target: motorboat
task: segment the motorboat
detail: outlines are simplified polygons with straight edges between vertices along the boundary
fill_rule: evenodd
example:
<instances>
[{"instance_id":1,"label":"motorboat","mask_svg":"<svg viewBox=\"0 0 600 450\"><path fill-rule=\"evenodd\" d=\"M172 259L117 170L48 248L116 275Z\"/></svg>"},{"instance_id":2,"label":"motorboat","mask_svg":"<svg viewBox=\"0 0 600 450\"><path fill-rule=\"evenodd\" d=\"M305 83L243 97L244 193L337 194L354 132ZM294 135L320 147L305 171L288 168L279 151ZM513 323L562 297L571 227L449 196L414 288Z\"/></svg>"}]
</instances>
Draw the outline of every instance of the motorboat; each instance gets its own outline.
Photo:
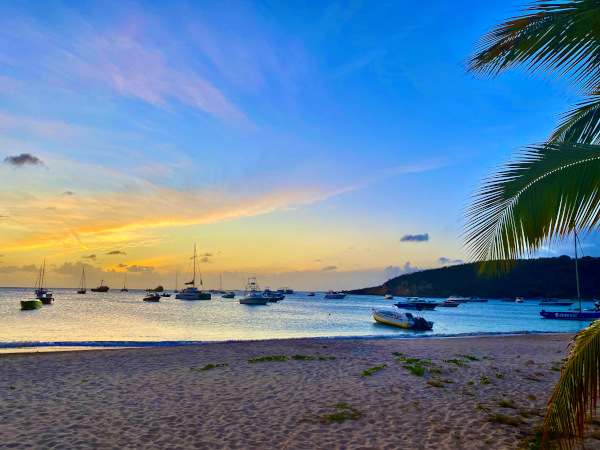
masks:
<instances>
[{"instance_id":1,"label":"motorboat","mask_svg":"<svg viewBox=\"0 0 600 450\"><path fill-rule=\"evenodd\" d=\"M459 303L466 303L470 301L470 297L463 297L456 295L452 295L446 300L450 300Z\"/></svg>"},{"instance_id":2,"label":"motorboat","mask_svg":"<svg viewBox=\"0 0 600 450\"><path fill-rule=\"evenodd\" d=\"M222 298L230 299L235 298L235 292L231 291L229 292L227 292L222 295Z\"/></svg>"},{"instance_id":3,"label":"motorboat","mask_svg":"<svg viewBox=\"0 0 600 450\"><path fill-rule=\"evenodd\" d=\"M307 296L310 297L314 297L315 295L315 293L313 292L308 292Z\"/></svg>"},{"instance_id":4,"label":"motorboat","mask_svg":"<svg viewBox=\"0 0 600 450\"><path fill-rule=\"evenodd\" d=\"M269 298L270 303L271 302L276 302L285 298L285 295L272 291L267 287L263 292L263 296L264 295Z\"/></svg>"},{"instance_id":5,"label":"motorboat","mask_svg":"<svg viewBox=\"0 0 600 450\"><path fill-rule=\"evenodd\" d=\"M21 300L20 302L21 306L21 310L31 310L38 309L42 308L43 305L41 301L36 299L37 300Z\"/></svg>"},{"instance_id":6,"label":"motorboat","mask_svg":"<svg viewBox=\"0 0 600 450\"><path fill-rule=\"evenodd\" d=\"M168 293L165 292L161 294L161 297L171 297L171 295L172 294Z\"/></svg>"},{"instance_id":7,"label":"motorboat","mask_svg":"<svg viewBox=\"0 0 600 450\"><path fill-rule=\"evenodd\" d=\"M393 295L389 294L386 294L384 298L387 300L392 300L394 298Z\"/></svg>"},{"instance_id":8,"label":"motorboat","mask_svg":"<svg viewBox=\"0 0 600 450\"><path fill-rule=\"evenodd\" d=\"M263 292L260 289L256 280L256 277L250 277L246 286L246 295L239 300L240 304L253 305L267 305L269 302L269 297L265 296Z\"/></svg>"},{"instance_id":9,"label":"motorboat","mask_svg":"<svg viewBox=\"0 0 600 450\"><path fill-rule=\"evenodd\" d=\"M159 302L161 297L161 295L155 292L149 292L143 299L143 301L152 302Z\"/></svg>"},{"instance_id":10,"label":"motorboat","mask_svg":"<svg viewBox=\"0 0 600 450\"><path fill-rule=\"evenodd\" d=\"M461 304L458 302L454 302L456 301L446 299L446 300L442 302L438 302L437 305L439 307L457 307Z\"/></svg>"},{"instance_id":11,"label":"motorboat","mask_svg":"<svg viewBox=\"0 0 600 450\"><path fill-rule=\"evenodd\" d=\"M431 301L421 300L417 297L406 297L406 301L401 301L395 304L396 307L403 309L408 309L421 311L422 310L434 310L438 303Z\"/></svg>"},{"instance_id":12,"label":"motorboat","mask_svg":"<svg viewBox=\"0 0 600 450\"><path fill-rule=\"evenodd\" d=\"M86 294L85 275L85 267L83 267L82 270L82 276L81 278L79 287L77 291L75 292L78 294Z\"/></svg>"},{"instance_id":13,"label":"motorboat","mask_svg":"<svg viewBox=\"0 0 600 450\"><path fill-rule=\"evenodd\" d=\"M286 287L284 287L277 291L282 291L283 294L295 294L294 290L292 288Z\"/></svg>"},{"instance_id":14,"label":"motorboat","mask_svg":"<svg viewBox=\"0 0 600 450\"><path fill-rule=\"evenodd\" d=\"M516 297L515 302L516 303L524 303L524 299L521 297Z\"/></svg>"},{"instance_id":15,"label":"motorboat","mask_svg":"<svg viewBox=\"0 0 600 450\"><path fill-rule=\"evenodd\" d=\"M104 280L102 280L101 279L100 284L97 288L92 288L91 291L94 292L107 292L109 289L109 287L104 284Z\"/></svg>"},{"instance_id":16,"label":"motorboat","mask_svg":"<svg viewBox=\"0 0 600 450\"><path fill-rule=\"evenodd\" d=\"M482 299L478 297L470 297L468 301L468 303L483 303L488 302L488 299Z\"/></svg>"},{"instance_id":17,"label":"motorboat","mask_svg":"<svg viewBox=\"0 0 600 450\"><path fill-rule=\"evenodd\" d=\"M341 299L345 298L346 295L347 294L330 290L324 294L324 298L327 299Z\"/></svg>"},{"instance_id":18,"label":"motorboat","mask_svg":"<svg viewBox=\"0 0 600 450\"><path fill-rule=\"evenodd\" d=\"M421 317L414 317L411 313L400 311L376 309L372 309L372 313L373 317L377 322L395 326L407 329L420 330L431 330L434 324L432 321L428 321Z\"/></svg>"},{"instance_id":19,"label":"motorboat","mask_svg":"<svg viewBox=\"0 0 600 450\"><path fill-rule=\"evenodd\" d=\"M539 305L546 306L570 306L574 303L573 302L561 300L553 298L548 298L550 299L543 299L539 304Z\"/></svg>"},{"instance_id":20,"label":"motorboat","mask_svg":"<svg viewBox=\"0 0 600 450\"><path fill-rule=\"evenodd\" d=\"M51 305L54 301L52 291L44 290L45 291L40 291L36 296L36 300L39 300L42 304L47 305Z\"/></svg>"},{"instance_id":21,"label":"motorboat","mask_svg":"<svg viewBox=\"0 0 600 450\"><path fill-rule=\"evenodd\" d=\"M191 281L183 284L189 287L187 287L177 293L175 297L176 299L187 300L211 300L211 292L203 292L203 290L197 288L195 283L196 275L197 261L196 244L194 244L193 263L193 277ZM198 274L200 279L200 285L203 285L201 275L198 270ZM162 286L158 286L156 290L161 287L160 293L163 291Z\"/></svg>"}]
</instances>

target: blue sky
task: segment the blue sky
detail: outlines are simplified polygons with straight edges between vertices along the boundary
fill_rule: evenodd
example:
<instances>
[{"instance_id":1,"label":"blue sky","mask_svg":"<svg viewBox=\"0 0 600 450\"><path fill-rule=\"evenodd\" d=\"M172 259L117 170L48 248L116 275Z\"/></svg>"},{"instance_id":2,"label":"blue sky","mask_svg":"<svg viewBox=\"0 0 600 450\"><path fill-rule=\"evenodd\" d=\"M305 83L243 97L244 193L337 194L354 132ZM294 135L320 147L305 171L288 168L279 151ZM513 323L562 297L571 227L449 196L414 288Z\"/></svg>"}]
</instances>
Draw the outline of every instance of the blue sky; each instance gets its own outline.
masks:
<instances>
[{"instance_id":1,"label":"blue sky","mask_svg":"<svg viewBox=\"0 0 600 450\"><path fill-rule=\"evenodd\" d=\"M276 285L291 278L306 289L347 288L384 282L392 267L398 274L406 267L440 267L439 258L464 259L460 239L460 212L477 182L517 147L546 139L558 115L573 101L551 84L510 73L495 80L479 80L465 74L462 62L481 33L519 8L519 2L432 1L425 5L400 2L167 2L4 1L0 6L0 158L29 152L42 160L45 166L0 167L0 174L10 185L0 196L2 265L18 268L48 258L58 269L77 263L93 264L99 273L149 267L139 284L171 278L194 241L214 258L202 269L215 279L221 271L253 272ZM402 235L429 233L429 242L400 243ZM99 257L117 249L128 249L126 261ZM31 220L31 210L44 208L44 217ZM26 282L30 274L10 273Z\"/></svg>"}]
</instances>

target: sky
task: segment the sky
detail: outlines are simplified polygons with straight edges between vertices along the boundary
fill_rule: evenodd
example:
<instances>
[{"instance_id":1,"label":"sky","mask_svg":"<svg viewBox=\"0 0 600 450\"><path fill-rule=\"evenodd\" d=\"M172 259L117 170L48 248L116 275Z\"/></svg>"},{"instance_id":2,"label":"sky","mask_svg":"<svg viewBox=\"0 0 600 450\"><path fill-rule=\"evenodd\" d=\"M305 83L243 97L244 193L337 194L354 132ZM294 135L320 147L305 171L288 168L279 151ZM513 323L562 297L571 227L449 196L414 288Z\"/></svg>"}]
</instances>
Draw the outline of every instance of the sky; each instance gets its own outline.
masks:
<instances>
[{"instance_id":1,"label":"sky","mask_svg":"<svg viewBox=\"0 0 600 450\"><path fill-rule=\"evenodd\" d=\"M290 286L298 290L348 289L376 285L402 273L466 261L460 237L461 213L479 180L518 147L545 140L572 99L549 83L512 73L488 81L466 75L463 62L482 33L517 10L523 2L433 1L423 4L395 1L168 1L4 1L0 5L0 286L33 286L39 266L46 260L47 284L54 287L76 287L85 265L89 288L104 279L110 287L121 287L126 275L128 287L145 288L161 284L170 289L189 274L190 260L196 243L204 287L241 289L245 277L256 275L261 286ZM543 249L541 256L570 254L570 246ZM585 253L598 256L597 244L583 240Z\"/></svg>"}]
</instances>

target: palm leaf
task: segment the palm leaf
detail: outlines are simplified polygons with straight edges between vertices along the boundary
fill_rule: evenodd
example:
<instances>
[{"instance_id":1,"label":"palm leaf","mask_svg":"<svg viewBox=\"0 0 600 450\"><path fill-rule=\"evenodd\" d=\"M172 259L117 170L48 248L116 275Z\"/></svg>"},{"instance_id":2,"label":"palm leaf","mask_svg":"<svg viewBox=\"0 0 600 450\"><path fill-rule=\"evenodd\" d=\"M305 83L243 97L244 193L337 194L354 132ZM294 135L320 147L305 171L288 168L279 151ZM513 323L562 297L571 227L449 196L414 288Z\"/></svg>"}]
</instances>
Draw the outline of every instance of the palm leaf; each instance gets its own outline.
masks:
<instances>
[{"instance_id":1,"label":"palm leaf","mask_svg":"<svg viewBox=\"0 0 600 450\"><path fill-rule=\"evenodd\" d=\"M541 0L532 3L521 11L521 15L512 18L494 27L479 39L471 55L465 62L468 72L484 77L494 77L510 69L519 68L527 75L542 74L554 80L562 80L567 89L580 93L593 92L600 84L600 4L600 0L551 1Z\"/></svg>"},{"instance_id":2,"label":"palm leaf","mask_svg":"<svg viewBox=\"0 0 600 450\"><path fill-rule=\"evenodd\" d=\"M587 416L594 416L600 389L600 321L595 321L587 328L578 333L571 342L568 357L560 379L554 390L547 407L547 416L544 423L544 432L543 443L551 435L558 438L559 447L570 449L582 446L583 433L585 429Z\"/></svg>"},{"instance_id":3,"label":"palm leaf","mask_svg":"<svg viewBox=\"0 0 600 450\"><path fill-rule=\"evenodd\" d=\"M574 229L584 233L589 232L600 222L600 146L584 144L564 143L551 143L532 146L520 150L504 164L496 168L481 182L464 211L465 224L462 235L468 256L479 261L494 260L503 262L506 269L510 261L532 256L542 245L564 240Z\"/></svg>"},{"instance_id":4,"label":"palm leaf","mask_svg":"<svg viewBox=\"0 0 600 450\"><path fill-rule=\"evenodd\" d=\"M559 126L555 129L550 137L550 142L556 142L560 141L567 142L575 142L591 144L600 144L600 91L598 90L588 96L571 110L563 114Z\"/></svg>"}]
</instances>

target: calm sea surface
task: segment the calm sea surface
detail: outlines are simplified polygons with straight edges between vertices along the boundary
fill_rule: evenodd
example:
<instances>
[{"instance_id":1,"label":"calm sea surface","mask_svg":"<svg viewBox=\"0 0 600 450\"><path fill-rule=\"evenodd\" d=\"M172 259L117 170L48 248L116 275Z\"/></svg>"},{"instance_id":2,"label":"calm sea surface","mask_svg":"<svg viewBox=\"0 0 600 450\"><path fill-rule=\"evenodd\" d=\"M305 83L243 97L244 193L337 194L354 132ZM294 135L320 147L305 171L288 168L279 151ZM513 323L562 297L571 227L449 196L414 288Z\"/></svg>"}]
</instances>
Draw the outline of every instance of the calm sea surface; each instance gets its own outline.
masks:
<instances>
[{"instance_id":1,"label":"calm sea surface","mask_svg":"<svg viewBox=\"0 0 600 450\"><path fill-rule=\"evenodd\" d=\"M589 323L541 319L539 313L542 308L537 301L527 300L522 305L492 300L486 303L468 303L455 308L439 308L434 311L426 311L421 314L435 323L432 332L416 332L375 323L371 315L371 308L391 307L394 302L375 296L348 296L342 300L325 300L321 292L310 298L304 293L289 295L282 301L264 306L240 305L238 299L223 299L214 293L212 301L186 301L163 297L159 303L142 302L144 291L96 293L89 292L85 295L77 295L73 289L54 289L55 304L31 311L21 311L19 300L34 298L32 289L0 288L0 349L14 347L15 343L36 342L78 346L100 341L123 345L134 342L194 341L214 341L309 337L339 337L358 336L405 337L527 331L532 332L576 332L586 327ZM549 310L567 310L567 307L545 307Z\"/></svg>"}]
</instances>

